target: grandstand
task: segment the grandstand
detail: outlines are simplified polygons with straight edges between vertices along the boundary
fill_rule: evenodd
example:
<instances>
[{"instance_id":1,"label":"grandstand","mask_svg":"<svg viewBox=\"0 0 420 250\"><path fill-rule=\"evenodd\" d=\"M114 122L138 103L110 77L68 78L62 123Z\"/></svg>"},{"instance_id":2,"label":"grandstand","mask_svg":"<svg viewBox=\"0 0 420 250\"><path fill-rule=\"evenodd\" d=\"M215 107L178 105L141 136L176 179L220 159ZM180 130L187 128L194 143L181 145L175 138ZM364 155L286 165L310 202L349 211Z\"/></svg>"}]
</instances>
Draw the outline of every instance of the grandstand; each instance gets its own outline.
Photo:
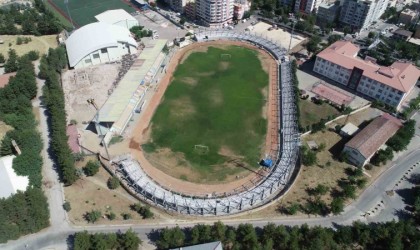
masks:
<instances>
[{"instance_id":1,"label":"grandstand","mask_svg":"<svg viewBox=\"0 0 420 250\"><path fill-rule=\"evenodd\" d=\"M120 134L124 131L134 112L137 107L143 100L148 89L149 84L155 76L159 69L166 55L162 51L167 41L163 39L158 39L156 40L152 40L146 45L144 49L136 59L131 67L127 72L104 104L100 109L96 118L101 130L102 131L107 131L101 133L105 134L104 142L108 143L114 134Z\"/></svg>"},{"instance_id":2,"label":"grandstand","mask_svg":"<svg viewBox=\"0 0 420 250\"><path fill-rule=\"evenodd\" d=\"M219 194L214 193L199 197L173 192L162 187L148 176L143 170L138 162L134 160L128 155L115 158L112 162L116 167L117 174L126 186L141 199L168 211L191 215L211 216L233 214L248 210L266 204L281 194L287 187L296 167L299 163L299 154L300 140L297 123L297 109L294 88L292 81L291 65L288 61L278 65L280 76L278 84L278 105L282 108L278 109L279 128L278 133L279 150L273 157L274 164L267 176L257 182L251 187L236 192ZM278 61L285 56L286 50L271 42L260 37L248 34L225 31L212 31L195 34L198 42L227 39L232 40L246 41L266 50Z\"/></svg>"}]
</instances>

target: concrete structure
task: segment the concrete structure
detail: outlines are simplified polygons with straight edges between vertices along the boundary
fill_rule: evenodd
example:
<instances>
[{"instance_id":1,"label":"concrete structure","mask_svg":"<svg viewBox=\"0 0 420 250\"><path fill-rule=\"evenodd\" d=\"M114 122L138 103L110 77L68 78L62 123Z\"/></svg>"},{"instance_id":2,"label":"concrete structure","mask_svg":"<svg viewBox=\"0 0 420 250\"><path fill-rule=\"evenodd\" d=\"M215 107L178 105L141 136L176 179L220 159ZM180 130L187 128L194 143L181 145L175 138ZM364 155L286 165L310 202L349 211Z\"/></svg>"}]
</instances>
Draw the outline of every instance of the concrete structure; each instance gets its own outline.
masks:
<instances>
[{"instance_id":1,"label":"concrete structure","mask_svg":"<svg viewBox=\"0 0 420 250\"><path fill-rule=\"evenodd\" d=\"M128 72L126 73L105 103L100 109L97 120L98 118L100 125L96 130L100 129L102 134L106 134L104 141L108 143L114 135L120 135L125 129L137 107L140 106L148 89L148 86L153 79L160 68L163 61L166 55L161 52L167 41L163 39L158 39L149 41L144 49L136 59Z\"/></svg>"},{"instance_id":2,"label":"concrete structure","mask_svg":"<svg viewBox=\"0 0 420 250\"><path fill-rule=\"evenodd\" d=\"M223 247L221 242L219 241L215 241L217 242L213 242L202 244L190 246L177 248L171 249L172 250L223 250Z\"/></svg>"},{"instance_id":3,"label":"concrete structure","mask_svg":"<svg viewBox=\"0 0 420 250\"><path fill-rule=\"evenodd\" d=\"M393 38L398 39L405 40L403 41L408 41L411 37L413 34L414 33L407 30L401 29L397 29L399 30L394 31L393 36Z\"/></svg>"},{"instance_id":4,"label":"concrete structure","mask_svg":"<svg viewBox=\"0 0 420 250\"><path fill-rule=\"evenodd\" d=\"M333 23L339 15L341 7L340 4L332 3L321 3L318 8L317 17L317 22L320 26L324 26L329 23Z\"/></svg>"},{"instance_id":5,"label":"concrete structure","mask_svg":"<svg viewBox=\"0 0 420 250\"><path fill-rule=\"evenodd\" d=\"M100 22L102 22L113 25L116 25L129 29L134 26L139 26L139 24L138 20L134 18L134 17L124 10L122 9L117 9L113 10L108 10L99 14L95 16L95 19Z\"/></svg>"},{"instance_id":6,"label":"concrete structure","mask_svg":"<svg viewBox=\"0 0 420 250\"><path fill-rule=\"evenodd\" d=\"M341 136L346 137L350 137L359 131L359 128L353 124L349 122L345 126L341 128L340 133Z\"/></svg>"},{"instance_id":7,"label":"concrete structure","mask_svg":"<svg viewBox=\"0 0 420 250\"><path fill-rule=\"evenodd\" d=\"M380 101L386 104L394 107L398 110L405 99L415 86L420 76L420 70L410 63L396 61L389 67L377 65L374 58L366 57L365 60L357 57L360 48L348 41L337 41L318 54L316 60L313 70L318 73L364 95Z\"/></svg>"},{"instance_id":8,"label":"concrete structure","mask_svg":"<svg viewBox=\"0 0 420 250\"><path fill-rule=\"evenodd\" d=\"M196 17L199 22L204 25L210 27L219 28L227 25L232 22L234 10L234 0L196 0Z\"/></svg>"},{"instance_id":9,"label":"concrete structure","mask_svg":"<svg viewBox=\"0 0 420 250\"><path fill-rule=\"evenodd\" d=\"M12 166L13 164L14 154L9 156L5 156L0 158L0 198L7 198L12 195L20 191L25 191L29 184L29 180L27 176L18 176L15 172Z\"/></svg>"},{"instance_id":10,"label":"concrete structure","mask_svg":"<svg viewBox=\"0 0 420 250\"><path fill-rule=\"evenodd\" d=\"M369 27L373 21L377 21L385 11L388 4L388 0L344 0L341 10L340 15L339 21L344 25L350 26L352 28L357 30L361 30L365 29Z\"/></svg>"},{"instance_id":11,"label":"concrete structure","mask_svg":"<svg viewBox=\"0 0 420 250\"><path fill-rule=\"evenodd\" d=\"M137 51L137 43L131 35L130 31L126 28L101 22L96 22L84 26L73 32L65 42L70 67L76 69L104 63L117 61L121 59L124 54L135 54Z\"/></svg>"},{"instance_id":12,"label":"concrete structure","mask_svg":"<svg viewBox=\"0 0 420 250\"><path fill-rule=\"evenodd\" d=\"M297 13L301 13L305 15L308 15L313 13L317 13L318 8L322 1L323 0L296 0L295 2L294 11Z\"/></svg>"},{"instance_id":13,"label":"concrete structure","mask_svg":"<svg viewBox=\"0 0 420 250\"><path fill-rule=\"evenodd\" d=\"M402 23L406 25L412 24L412 23L416 22L419 16L419 13L410 9L404 9L400 14L399 18L398 23Z\"/></svg>"},{"instance_id":14,"label":"concrete structure","mask_svg":"<svg viewBox=\"0 0 420 250\"><path fill-rule=\"evenodd\" d=\"M366 127L355 136L347 143L346 143L342 153L346 153L347 157L349 161L357 166L363 166L368 163L371 158L386 142L389 139L395 134L402 125L400 121L396 118L388 114L383 115L375 119Z\"/></svg>"}]
</instances>

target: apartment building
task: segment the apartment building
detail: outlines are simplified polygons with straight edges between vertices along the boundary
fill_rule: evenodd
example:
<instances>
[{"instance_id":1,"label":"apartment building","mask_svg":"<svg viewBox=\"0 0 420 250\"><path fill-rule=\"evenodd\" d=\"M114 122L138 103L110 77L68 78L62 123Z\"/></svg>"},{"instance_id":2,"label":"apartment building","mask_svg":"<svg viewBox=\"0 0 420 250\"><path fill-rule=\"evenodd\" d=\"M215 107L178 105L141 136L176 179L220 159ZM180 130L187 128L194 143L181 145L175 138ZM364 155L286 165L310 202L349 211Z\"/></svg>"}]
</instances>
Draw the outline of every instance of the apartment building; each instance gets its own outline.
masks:
<instances>
[{"instance_id":1,"label":"apartment building","mask_svg":"<svg viewBox=\"0 0 420 250\"><path fill-rule=\"evenodd\" d=\"M389 67L377 65L374 58L367 57L363 59L357 57L360 48L348 41L337 41L318 54L316 60L313 70L318 73L364 95L383 102L396 108L397 110L401 108L403 102L415 86L419 79L420 75L420 70L410 63L396 61Z\"/></svg>"},{"instance_id":2,"label":"apartment building","mask_svg":"<svg viewBox=\"0 0 420 250\"><path fill-rule=\"evenodd\" d=\"M335 22L336 18L337 18L339 13L340 13L340 7L341 7L339 3L321 3L318 8L317 19L317 23L321 26L325 26L326 24Z\"/></svg>"},{"instance_id":3,"label":"apartment building","mask_svg":"<svg viewBox=\"0 0 420 250\"><path fill-rule=\"evenodd\" d=\"M365 29L370 26L372 22L378 20L385 11L387 7L389 0L344 0L341 10L339 20L342 24L350 26L354 29L361 30Z\"/></svg>"},{"instance_id":4,"label":"apartment building","mask_svg":"<svg viewBox=\"0 0 420 250\"><path fill-rule=\"evenodd\" d=\"M316 15L319 5L321 4L322 0L296 0L295 2L294 11L297 13L301 13L305 15L310 15L308 14L315 13Z\"/></svg>"},{"instance_id":5,"label":"apartment building","mask_svg":"<svg viewBox=\"0 0 420 250\"><path fill-rule=\"evenodd\" d=\"M210 27L222 27L232 22L233 15L234 11L234 0L197 0L195 5L196 15L196 19L204 25Z\"/></svg>"},{"instance_id":6,"label":"apartment building","mask_svg":"<svg viewBox=\"0 0 420 250\"><path fill-rule=\"evenodd\" d=\"M405 9L400 13L398 22L407 25L414 23L418 21L419 13L410 9Z\"/></svg>"}]
</instances>

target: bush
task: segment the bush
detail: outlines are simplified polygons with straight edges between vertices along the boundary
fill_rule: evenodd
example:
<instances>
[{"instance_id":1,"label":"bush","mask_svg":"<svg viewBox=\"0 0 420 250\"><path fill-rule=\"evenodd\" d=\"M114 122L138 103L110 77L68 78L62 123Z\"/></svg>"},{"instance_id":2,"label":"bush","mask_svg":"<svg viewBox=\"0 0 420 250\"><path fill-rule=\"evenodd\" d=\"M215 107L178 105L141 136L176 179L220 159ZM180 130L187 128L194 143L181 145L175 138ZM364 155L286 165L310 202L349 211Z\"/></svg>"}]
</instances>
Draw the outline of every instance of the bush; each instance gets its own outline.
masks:
<instances>
[{"instance_id":1,"label":"bush","mask_svg":"<svg viewBox=\"0 0 420 250\"><path fill-rule=\"evenodd\" d=\"M109 178L107 182L107 185L109 189L115 189L119 187L120 186L120 182L118 178L114 176L113 176Z\"/></svg>"},{"instance_id":2,"label":"bush","mask_svg":"<svg viewBox=\"0 0 420 250\"><path fill-rule=\"evenodd\" d=\"M85 215L85 219L90 223L94 223L100 219L102 215L102 213L98 210L93 210L91 211L86 213Z\"/></svg>"},{"instance_id":3,"label":"bush","mask_svg":"<svg viewBox=\"0 0 420 250\"><path fill-rule=\"evenodd\" d=\"M31 50L33 51L29 51L26 55L29 60L34 61L38 60L39 58L39 52L37 51Z\"/></svg>"},{"instance_id":4,"label":"bush","mask_svg":"<svg viewBox=\"0 0 420 250\"><path fill-rule=\"evenodd\" d=\"M316 164L317 163L317 159L316 152L313 151L306 147L302 147L302 151L301 149L302 155L302 164L306 166L311 166Z\"/></svg>"},{"instance_id":5,"label":"bush","mask_svg":"<svg viewBox=\"0 0 420 250\"><path fill-rule=\"evenodd\" d=\"M146 205L147 206L143 206L139 203L135 204L134 204L131 206L132 210L133 210L140 214L143 218L144 219L148 219L153 217L154 215L152 211L151 213L150 207Z\"/></svg>"},{"instance_id":6,"label":"bush","mask_svg":"<svg viewBox=\"0 0 420 250\"><path fill-rule=\"evenodd\" d=\"M386 144L390 147L395 151L398 152L406 149L407 145L411 142L412 139L415 134L415 126L416 122L414 120L410 120L405 123L403 127L399 129L395 135L388 140Z\"/></svg>"},{"instance_id":7,"label":"bush","mask_svg":"<svg viewBox=\"0 0 420 250\"><path fill-rule=\"evenodd\" d=\"M112 212L110 212L107 217L108 217L109 220L114 220L116 218L116 214Z\"/></svg>"},{"instance_id":8,"label":"bush","mask_svg":"<svg viewBox=\"0 0 420 250\"><path fill-rule=\"evenodd\" d=\"M129 213L122 213L121 216L122 216L124 220L128 220L132 218L132 215Z\"/></svg>"},{"instance_id":9,"label":"bush","mask_svg":"<svg viewBox=\"0 0 420 250\"><path fill-rule=\"evenodd\" d=\"M5 58L3 54L1 52L0 55L0 64L6 63L5 62Z\"/></svg>"},{"instance_id":10,"label":"bush","mask_svg":"<svg viewBox=\"0 0 420 250\"><path fill-rule=\"evenodd\" d=\"M63 209L67 212L69 212L71 210L71 206L69 202L67 201L66 200L63 204Z\"/></svg>"},{"instance_id":11,"label":"bush","mask_svg":"<svg viewBox=\"0 0 420 250\"><path fill-rule=\"evenodd\" d=\"M99 170L100 165L98 161L89 161L85 166L83 169L84 173L88 176L92 176L96 174Z\"/></svg>"}]
</instances>

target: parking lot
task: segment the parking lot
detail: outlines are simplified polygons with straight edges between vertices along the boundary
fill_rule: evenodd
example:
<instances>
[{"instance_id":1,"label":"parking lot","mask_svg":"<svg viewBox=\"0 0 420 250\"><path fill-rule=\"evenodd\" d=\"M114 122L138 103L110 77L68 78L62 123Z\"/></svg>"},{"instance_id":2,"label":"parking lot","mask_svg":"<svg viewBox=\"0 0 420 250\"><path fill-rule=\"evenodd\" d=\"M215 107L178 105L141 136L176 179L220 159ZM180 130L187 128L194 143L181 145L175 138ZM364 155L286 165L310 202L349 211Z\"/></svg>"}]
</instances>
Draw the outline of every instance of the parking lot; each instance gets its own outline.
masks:
<instances>
[{"instance_id":1,"label":"parking lot","mask_svg":"<svg viewBox=\"0 0 420 250\"><path fill-rule=\"evenodd\" d=\"M160 14L154 11L149 10L140 13L134 17L138 20L140 25L152 30L156 30L159 37L157 38L163 39L172 40L178 37L184 37L188 30L184 30L178 27L164 17Z\"/></svg>"}]
</instances>

